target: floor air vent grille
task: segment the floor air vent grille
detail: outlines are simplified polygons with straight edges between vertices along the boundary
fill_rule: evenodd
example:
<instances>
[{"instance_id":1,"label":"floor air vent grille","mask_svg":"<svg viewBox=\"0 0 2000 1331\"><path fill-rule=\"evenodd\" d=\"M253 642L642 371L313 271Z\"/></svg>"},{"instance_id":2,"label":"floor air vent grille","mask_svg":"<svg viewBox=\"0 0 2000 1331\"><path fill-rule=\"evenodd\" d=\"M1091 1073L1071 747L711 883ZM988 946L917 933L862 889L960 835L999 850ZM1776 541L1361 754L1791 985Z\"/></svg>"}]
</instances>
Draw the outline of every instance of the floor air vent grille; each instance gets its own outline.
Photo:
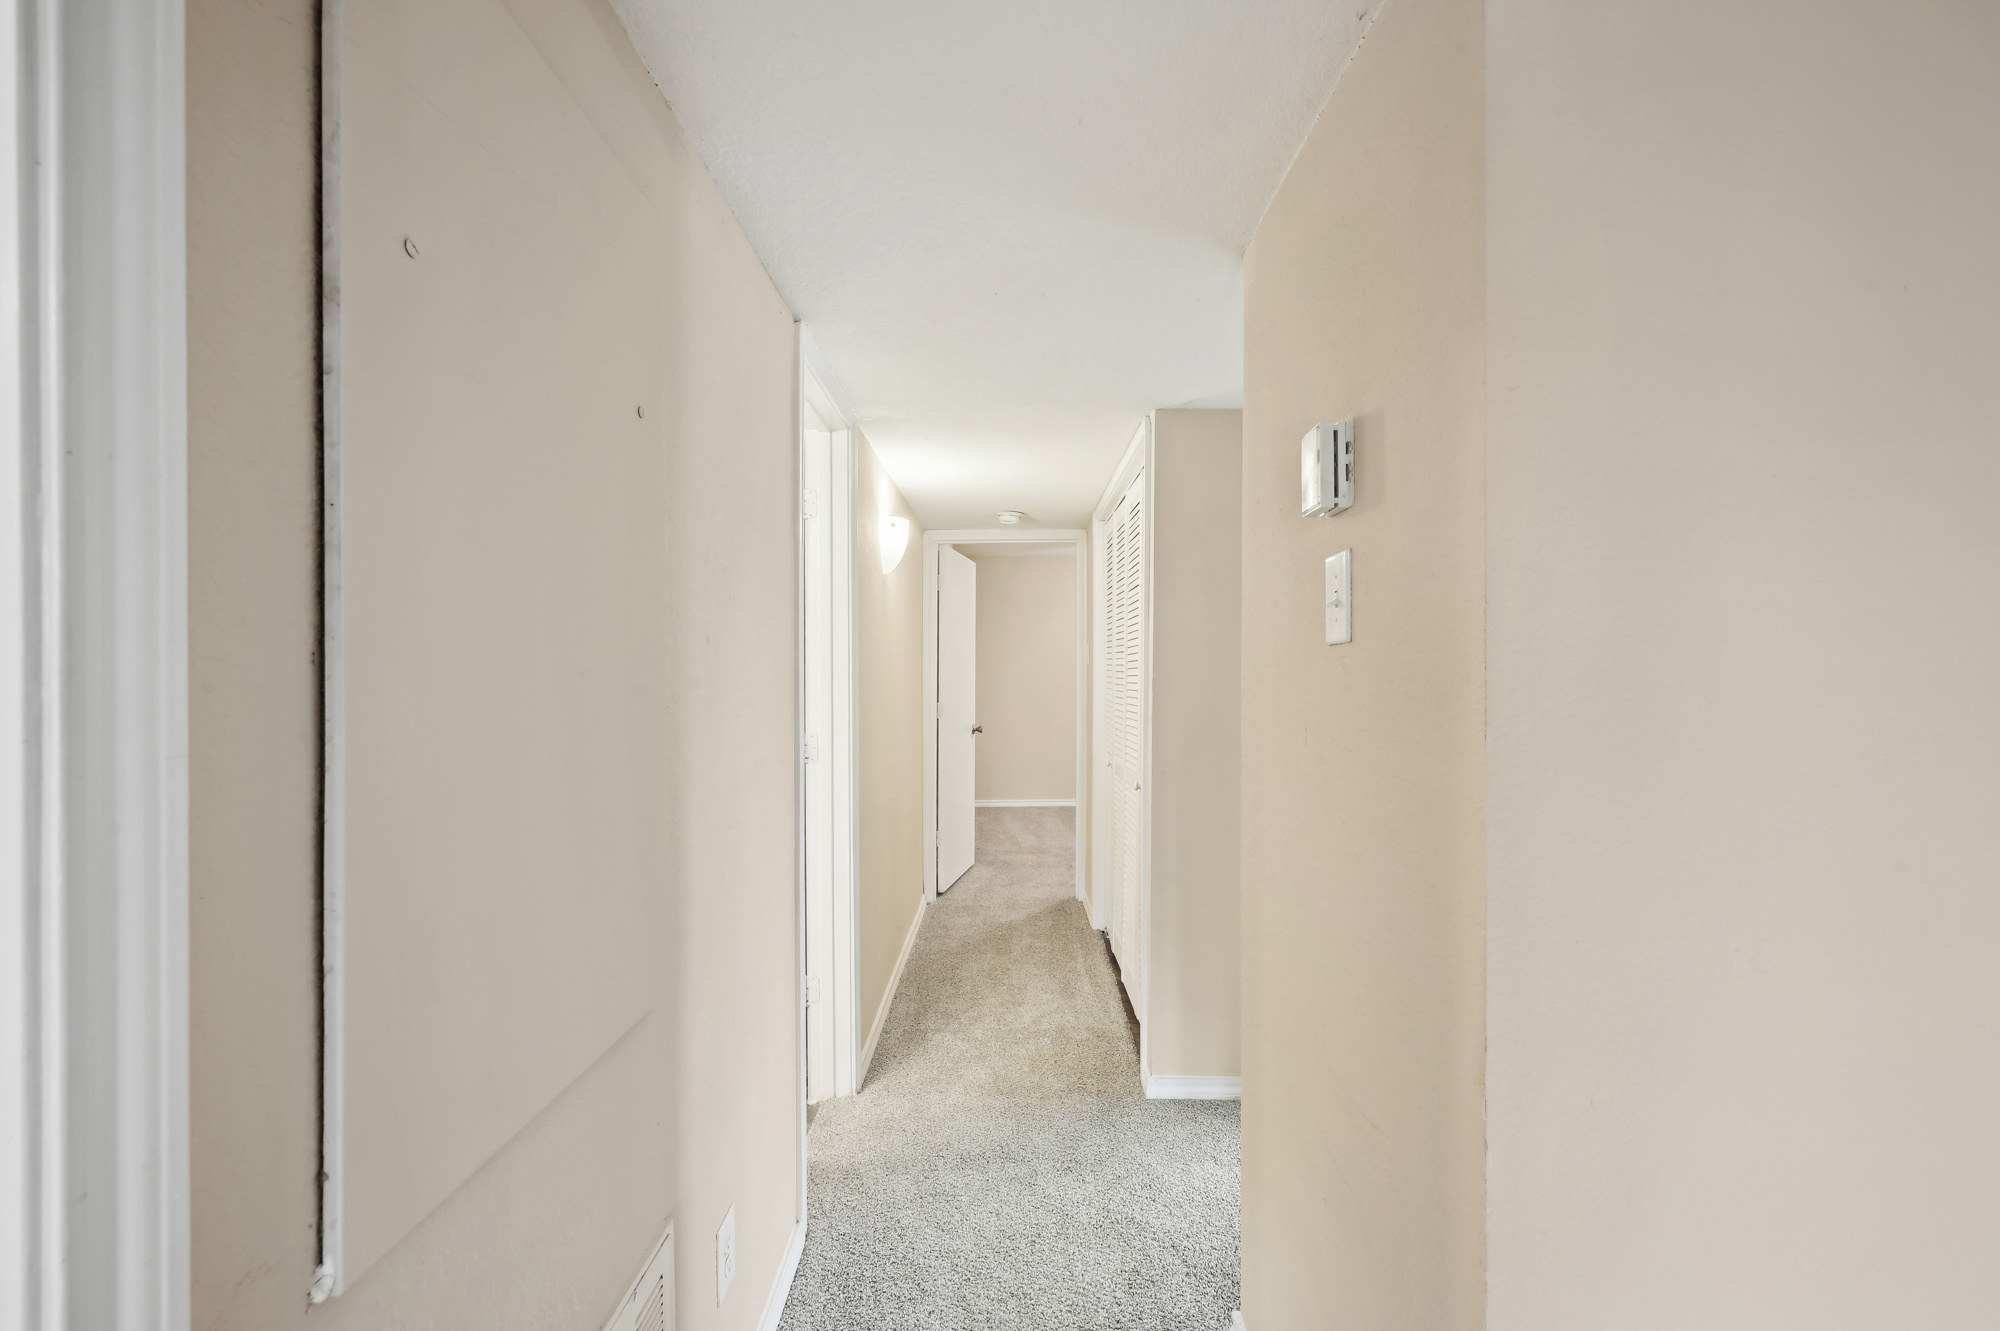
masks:
<instances>
[{"instance_id":1,"label":"floor air vent grille","mask_svg":"<svg viewBox=\"0 0 2000 1331\"><path fill-rule=\"evenodd\" d=\"M637 1331L666 1331L666 1281L664 1275L656 1275L652 1283L651 1291L645 1299L637 1318Z\"/></svg>"},{"instance_id":2,"label":"floor air vent grille","mask_svg":"<svg viewBox=\"0 0 2000 1331\"><path fill-rule=\"evenodd\" d=\"M671 1331L674 1324L674 1254L673 1229L670 1225L620 1304L618 1310L606 1325L605 1331Z\"/></svg>"}]
</instances>

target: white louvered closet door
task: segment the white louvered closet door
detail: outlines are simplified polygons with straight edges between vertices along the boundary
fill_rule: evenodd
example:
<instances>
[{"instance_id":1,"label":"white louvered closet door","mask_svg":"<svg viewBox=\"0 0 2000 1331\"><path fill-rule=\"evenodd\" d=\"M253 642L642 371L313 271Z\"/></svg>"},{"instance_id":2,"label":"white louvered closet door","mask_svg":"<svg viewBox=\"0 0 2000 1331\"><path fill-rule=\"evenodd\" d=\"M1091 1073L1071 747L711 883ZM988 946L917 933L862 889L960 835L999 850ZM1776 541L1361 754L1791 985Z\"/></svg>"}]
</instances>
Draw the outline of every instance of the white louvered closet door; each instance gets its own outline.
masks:
<instances>
[{"instance_id":1,"label":"white louvered closet door","mask_svg":"<svg viewBox=\"0 0 2000 1331\"><path fill-rule=\"evenodd\" d=\"M1142 928L1146 698L1146 579L1145 474L1142 469L1113 513L1107 539L1106 687L1110 770L1110 873L1112 888L1108 923L1110 942L1135 1011L1142 1011L1144 950Z\"/></svg>"}]
</instances>

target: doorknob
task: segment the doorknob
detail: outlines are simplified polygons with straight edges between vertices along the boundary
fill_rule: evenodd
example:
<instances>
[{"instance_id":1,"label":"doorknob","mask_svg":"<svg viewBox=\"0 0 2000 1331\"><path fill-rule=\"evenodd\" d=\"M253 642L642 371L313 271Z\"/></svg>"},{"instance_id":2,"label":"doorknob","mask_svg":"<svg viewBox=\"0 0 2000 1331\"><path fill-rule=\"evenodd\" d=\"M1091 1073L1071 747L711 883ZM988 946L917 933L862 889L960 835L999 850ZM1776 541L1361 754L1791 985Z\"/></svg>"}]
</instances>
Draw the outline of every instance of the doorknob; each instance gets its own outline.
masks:
<instances>
[{"instance_id":1,"label":"doorknob","mask_svg":"<svg viewBox=\"0 0 2000 1331\"><path fill-rule=\"evenodd\" d=\"M970 732L974 734L983 733L983 725L975 725Z\"/></svg>"}]
</instances>

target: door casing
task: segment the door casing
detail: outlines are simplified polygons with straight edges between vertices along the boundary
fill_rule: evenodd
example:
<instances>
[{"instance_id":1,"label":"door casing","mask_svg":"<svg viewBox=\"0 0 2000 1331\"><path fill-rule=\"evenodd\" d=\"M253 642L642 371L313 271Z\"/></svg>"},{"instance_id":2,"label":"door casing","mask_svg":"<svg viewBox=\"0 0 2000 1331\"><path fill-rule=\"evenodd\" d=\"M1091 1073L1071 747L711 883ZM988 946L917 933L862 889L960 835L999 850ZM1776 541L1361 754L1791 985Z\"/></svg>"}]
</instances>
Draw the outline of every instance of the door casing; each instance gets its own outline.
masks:
<instances>
[{"instance_id":1,"label":"door casing","mask_svg":"<svg viewBox=\"0 0 2000 1331\"><path fill-rule=\"evenodd\" d=\"M1006 527L989 529L943 529L924 532L923 661L923 753L924 843L922 850L926 902L934 902L938 895L936 842L938 823L937 790L937 548L948 545L1007 543L1067 543L1074 547L1077 576L1077 658L1076 795L1074 874L1076 900L1088 902L1091 855L1091 788L1088 780L1091 745L1091 648L1089 635L1092 565L1088 555L1088 533L1081 529L1045 529Z\"/></svg>"},{"instance_id":2,"label":"door casing","mask_svg":"<svg viewBox=\"0 0 2000 1331\"><path fill-rule=\"evenodd\" d=\"M857 862L857 671L854 587L857 429L831 372L806 329L800 328L799 614L797 759L799 764L800 1036L803 1081L808 1103L855 1093L860 1051ZM828 435L819 476L808 478L807 429ZM808 563L808 524L817 524L826 538L816 551L825 568ZM818 593L811 597L820 613L808 616L809 580ZM813 490L814 517L806 517L806 491Z\"/></svg>"}]
</instances>

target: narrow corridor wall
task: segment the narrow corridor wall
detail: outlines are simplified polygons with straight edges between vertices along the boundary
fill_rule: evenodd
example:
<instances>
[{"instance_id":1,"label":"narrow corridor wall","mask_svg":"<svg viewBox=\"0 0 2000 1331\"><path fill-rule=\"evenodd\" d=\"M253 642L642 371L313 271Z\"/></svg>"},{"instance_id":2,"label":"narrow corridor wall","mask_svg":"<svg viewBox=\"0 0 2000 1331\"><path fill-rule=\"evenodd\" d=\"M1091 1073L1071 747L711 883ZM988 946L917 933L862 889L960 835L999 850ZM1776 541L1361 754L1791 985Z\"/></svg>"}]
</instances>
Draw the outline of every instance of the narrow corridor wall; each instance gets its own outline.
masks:
<instances>
[{"instance_id":1,"label":"narrow corridor wall","mask_svg":"<svg viewBox=\"0 0 2000 1331\"><path fill-rule=\"evenodd\" d=\"M1147 1075L1230 1079L1240 1075L1240 693L1242 597L1242 412L1228 409L1156 410L1152 428L1151 621L1149 926L1146 1007Z\"/></svg>"},{"instance_id":2,"label":"narrow corridor wall","mask_svg":"<svg viewBox=\"0 0 2000 1331\"><path fill-rule=\"evenodd\" d=\"M1263 219L1247 255L1243 511L1243 1311L1255 1331L1350 1325L1380 1331L1470 1331L1483 1325L1483 380L1484 290L1482 6L1477 0L1390 0L1375 20ZM1355 418L1357 502L1331 519L1300 516L1300 437L1316 422ZM1324 644L1323 560L1353 550L1353 642Z\"/></svg>"},{"instance_id":3,"label":"narrow corridor wall","mask_svg":"<svg viewBox=\"0 0 2000 1331\"><path fill-rule=\"evenodd\" d=\"M2000 705L2000 519L2000 10L1987 0L1928 0L1887 11L1857 3L1625 3L1513 0L1489 8L1491 763L1490 1325L1497 1331L1746 1326L1846 1331L1904 1324L1953 1331L1992 1326L2000 1301L2000 981Z\"/></svg>"},{"instance_id":4,"label":"narrow corridor wall","mask_svg":"<svg viewBox=\"0 0 2000 1331\"><path fill-rule=\"evenodd\" d=\"M972 554L977 568L976 654L977 722L985 728L976 741L975 800L1074 800L1076 791L1077 661L1077 559L1066 555Z\"/></svg>"},{"instance_id":5,"label":"narrow corridor wall","mask_svg":"<svg viewBox=\"0 0 2000 1331\"><path fill-rule=\"evenodd\" d=\"M590 135L618 156L636 188L599 202L633 209L667 263L657 285L660 476L667 498L652 548L665 567L659 670L673 682L663 713L634 718L634 737L667 772L655 815L665 863L652 897L657 1004L343 1296L309 1311L305 1299L317 1257L316 763L318 662L314 654L317 427L316 5L269 0L196 0L188 12L192 797L193 1325L208 1329L600 1326L670 1217L678 1223L680 1327L754 1328L794 1232L800 1206L796 828L796 529L785 497L797 489L796 332L789 314L611 13L599 0L446 0L401 14L400 41L422 30L454 32L452 76L476 84L512 66L558 82L574 110L540 132ZM713 1233L734 1205L739 1268L727 1303L715 1306ZM461 117L465 152L489 151L498 126ZM419 60L403 72L413 91L450 103ZM589 437L550 440L549 466ZM569 311L585 337L589 312Z\"/></svg>"},{"instance_id":6,"label":"narrow corridor wall","mask_svg":"<svg viewBox=\"0 0 2000 1331\"><path fill-rule=\"evenodd\" d=\"M857 448L855 589L858 685L858 858L860 1037L869 1050L886 1014L892 980L924 901L923 750L923 532L906 500L863 435ZM884 574L879 559L881 519L898 515L910 523L908 541L897 567Z\"/></svg>"}]
</instances>

